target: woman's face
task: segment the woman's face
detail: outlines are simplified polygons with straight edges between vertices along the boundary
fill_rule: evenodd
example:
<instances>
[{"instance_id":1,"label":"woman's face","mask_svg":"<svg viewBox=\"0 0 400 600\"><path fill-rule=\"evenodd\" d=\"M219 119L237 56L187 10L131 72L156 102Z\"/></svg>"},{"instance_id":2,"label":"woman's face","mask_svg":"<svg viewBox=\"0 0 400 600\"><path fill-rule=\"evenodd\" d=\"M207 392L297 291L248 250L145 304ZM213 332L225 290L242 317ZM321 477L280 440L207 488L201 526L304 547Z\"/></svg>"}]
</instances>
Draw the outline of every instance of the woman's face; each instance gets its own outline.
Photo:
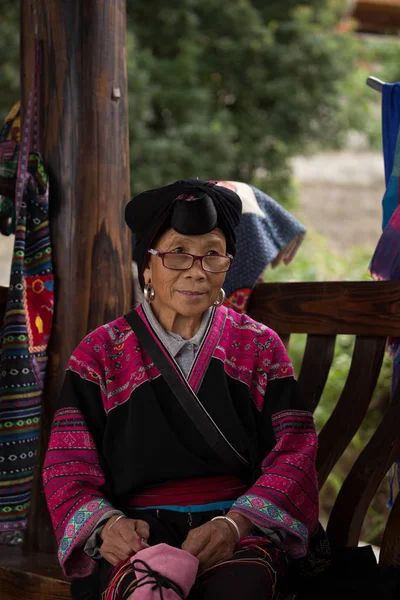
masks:
<instances>
[{"instance_id":1,"label":"woman's face","mask_svg":"<svg viewBox=\"0 0 400 600\"><path fill-rule=\"evenodd\" d=\"M171 270L164 267L162 260L159 256L149 255L150 259L147 267L144 272L144 282L153 286L155 293L155 298L152 305L156 313L161 317L166 313L174 313L178 316L190 318L199 316L214 303L218 296L224 281L226 273L212 273L204 271L199 260L195 261L189 270L181 271ZM226 255L226 240L222 231L217 228L209 233L197 236L189 236L181 234L172 229L165 232L156 243L154 249L160 252L184 252L196 255L218 254Z\"/></svg>"}]
</instances>

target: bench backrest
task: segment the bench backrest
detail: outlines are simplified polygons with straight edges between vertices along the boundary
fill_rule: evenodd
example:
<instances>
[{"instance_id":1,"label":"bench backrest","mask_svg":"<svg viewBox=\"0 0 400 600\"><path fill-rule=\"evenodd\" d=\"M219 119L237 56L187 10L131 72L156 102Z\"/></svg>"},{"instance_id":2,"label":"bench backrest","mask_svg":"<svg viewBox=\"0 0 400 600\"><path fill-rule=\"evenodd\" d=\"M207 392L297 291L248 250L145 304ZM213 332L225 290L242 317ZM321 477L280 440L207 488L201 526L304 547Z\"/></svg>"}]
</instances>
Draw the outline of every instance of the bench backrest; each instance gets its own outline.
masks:
<instances>
[{"instance_id":1,"label":"bench backrest","mask_svg":"<svg viewBox=\"0 0 400 600\"><path fill-rule=\"evenodd\" d=\"M302 394L310 410L314 411L320 400L333 360L336 336L340 334L355 335L355 343L350 368L335 408L320 433L317 465L320 487L324 483L335 465L357 432L368 410L381 368L388 336L400 337L400 282L363 281L359 282L330 282L259 284L252 294L248 313L251 317L275 330L288 346L291 333L307 333L307 339L298 380ZM389 468L395 459L400 457L400 389L396 390L378 427L349 472L337 496L330 515L327 531L332 544L354 546L358 543L363 522L369 506ZM393 565L400 567L400 493L394 503L384 534L379 563L384 566Z\"/></svg>"}]
</instances>

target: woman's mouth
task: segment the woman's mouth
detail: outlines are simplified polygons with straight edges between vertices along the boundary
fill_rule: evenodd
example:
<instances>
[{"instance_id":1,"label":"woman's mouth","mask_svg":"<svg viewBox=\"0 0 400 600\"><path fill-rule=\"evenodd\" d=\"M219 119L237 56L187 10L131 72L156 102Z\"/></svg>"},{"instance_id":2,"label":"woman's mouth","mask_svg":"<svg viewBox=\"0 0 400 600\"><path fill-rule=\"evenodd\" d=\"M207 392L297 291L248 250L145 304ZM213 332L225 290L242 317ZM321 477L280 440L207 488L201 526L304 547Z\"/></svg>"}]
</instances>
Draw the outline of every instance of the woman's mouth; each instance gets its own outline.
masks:
<instances>
[{"instance_id":1,"label":"woman's mouth","mask_svg":"<svg viewBox=\"0 0 400 600\"><path fill-rule=\"evenodd\" d=\"M178 292L186 297L191 298L198 298L203 296L207 293L203 292L189 291L190 290L184 291L186 290L178 290Z\"/></svg>"}]
</instances>

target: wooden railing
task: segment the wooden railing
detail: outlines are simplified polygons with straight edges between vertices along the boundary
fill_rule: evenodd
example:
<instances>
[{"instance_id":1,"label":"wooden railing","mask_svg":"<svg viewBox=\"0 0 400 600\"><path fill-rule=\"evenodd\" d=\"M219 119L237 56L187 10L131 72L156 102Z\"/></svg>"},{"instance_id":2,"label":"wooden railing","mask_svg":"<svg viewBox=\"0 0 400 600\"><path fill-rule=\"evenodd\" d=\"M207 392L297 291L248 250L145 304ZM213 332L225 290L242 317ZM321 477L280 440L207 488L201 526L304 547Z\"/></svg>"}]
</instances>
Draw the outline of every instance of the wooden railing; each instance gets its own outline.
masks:
<instances>
[{"instance_id":1,"label":"wooden railing","mask_svg":"<svg viewBox=\"0 0 400 600\"><path fill-rule=\"evenodd\" d=\"M398 282L370 282L333 282L270 284L260 284L253 292L249 309L250 316L277 331L290 349L290 336L294 333L307 333L307 341L298 380L301 393L310 410L314 411L320 400L332 363L337 334L348 334L356 336L350 368L334 410L319 435L319 448L317 462L319 481L321 486L358 431L369 407L381 368L388 336L400 337L400 286ZM333 506L328 525L328 535L332 544L348 546L357 546L365 515L372 500L393 461L400 456L400 388L394 395L376 431L348 474ZM385 530L381 558L381 564L400 566L400 501L398 497Z\"/></svg>"}]
</instances>

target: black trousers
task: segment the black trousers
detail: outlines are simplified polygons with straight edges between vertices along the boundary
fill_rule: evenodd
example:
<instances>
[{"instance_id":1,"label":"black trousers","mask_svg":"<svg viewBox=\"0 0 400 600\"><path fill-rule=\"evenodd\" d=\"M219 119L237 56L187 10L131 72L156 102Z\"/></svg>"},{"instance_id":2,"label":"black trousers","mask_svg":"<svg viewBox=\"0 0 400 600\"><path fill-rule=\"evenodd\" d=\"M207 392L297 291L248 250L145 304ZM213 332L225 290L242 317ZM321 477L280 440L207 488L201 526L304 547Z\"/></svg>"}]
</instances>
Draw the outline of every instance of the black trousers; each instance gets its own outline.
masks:
<instances>
[{"instance_id":1,"label":"black trousers","mask_svg":"<svg viewBox=\"0 0 400 600\"><path fill-rule=\"evenodd\" d=\"M266 540L253 547L237 551L230 561L199 574L187 600L280 600L286 597L289 560L287 554L279 549L270 541ZM217 511L197 513L182 513L171 510L152 510L131 511L128 517L145 520L150 526L149 544L166 543L175 547L180 547L190 530L205 523L215 516L223 514L224 511ZM106 560L102 559L98 561L98 568L95 574L83 579L74 581L72 585L72 599L77 600L99 600L103 592L107 589L113 568ZM119 600L126 600L125 590L134 579L134 572L130 578L126 576Z\"/></svg>"}]
</instances>

